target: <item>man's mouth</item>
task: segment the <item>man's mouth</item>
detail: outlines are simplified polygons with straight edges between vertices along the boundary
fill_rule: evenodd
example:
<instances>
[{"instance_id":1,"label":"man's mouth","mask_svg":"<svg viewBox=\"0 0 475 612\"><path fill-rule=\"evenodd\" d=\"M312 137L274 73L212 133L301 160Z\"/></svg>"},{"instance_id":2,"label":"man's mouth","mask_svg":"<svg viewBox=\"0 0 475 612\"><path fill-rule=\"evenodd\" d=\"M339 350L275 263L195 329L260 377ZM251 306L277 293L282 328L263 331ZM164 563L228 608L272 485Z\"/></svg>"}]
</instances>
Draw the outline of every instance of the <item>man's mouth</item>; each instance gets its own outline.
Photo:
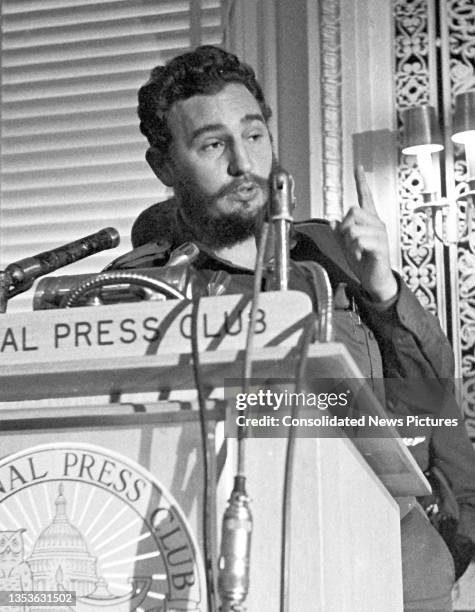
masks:
<instances>
[{"instance_id":1,"label":"man's mouth","mask_svg":"<svg viewBox=\"0 0 475 612\"><path fill-rule=\"evenodd\" d=\"M231 196L238 200L246 202L251 200L258 194L259 186L255 183L244 183L230 193Z\"/></svg>"}]
</instances>

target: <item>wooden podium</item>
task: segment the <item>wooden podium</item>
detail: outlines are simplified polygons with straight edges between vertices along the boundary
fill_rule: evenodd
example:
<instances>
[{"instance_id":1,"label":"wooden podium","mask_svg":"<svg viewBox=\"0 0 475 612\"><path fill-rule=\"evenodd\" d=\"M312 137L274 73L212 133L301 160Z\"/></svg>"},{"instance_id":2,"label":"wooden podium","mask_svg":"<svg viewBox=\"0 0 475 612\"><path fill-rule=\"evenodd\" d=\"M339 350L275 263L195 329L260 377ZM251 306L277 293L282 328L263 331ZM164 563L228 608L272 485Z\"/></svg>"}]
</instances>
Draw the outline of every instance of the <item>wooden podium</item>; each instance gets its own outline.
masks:
<instances>
[{"instance_id":1,"label":"wooden podium","mask_svg":"<svg viewBox=\"0 0 475 612\"><path fill-rule=\"evenodd\" d=\"M18 567L29 576L31 590L77 590L77 612L92 611L109 604L109 609L155 612L207 610L201 559L203 487L202 452L189 337L190 316L199 316L201 371L207 391L222 389L226 380L241 376L248 302L239 296L203 299L199 312L192 314L185 302L150 303L6 315L0 321L0 428L3 459L0 463L0 533L21 532L25 552ZM398 497L427 494L427 482L395 431L387 437L348 439L335 430L334 437L297 438L291 514L290 609L329 612L401 612L402 598ZM249 594L245 605L250 612L279 612L282 487L286 438L270 437L247 440L248 491L254 520ZM310 305L306 296L289 291L287 296L263 295L252 377L263 380L287 379L299 360L298 341ZM207 416L208 439L214 444L218 532L235 470L235 440L224 437L224 422L234 418L235 406L217 391L209 397ZM311 344L305 376L306 393L317 387L320 378L345 378L359 386L360 372L343 344ZM376 399L369 394L366 399L369 413L385 415ZM67 537L50 544L67 525Z\"/></svg>"}]
</instances>

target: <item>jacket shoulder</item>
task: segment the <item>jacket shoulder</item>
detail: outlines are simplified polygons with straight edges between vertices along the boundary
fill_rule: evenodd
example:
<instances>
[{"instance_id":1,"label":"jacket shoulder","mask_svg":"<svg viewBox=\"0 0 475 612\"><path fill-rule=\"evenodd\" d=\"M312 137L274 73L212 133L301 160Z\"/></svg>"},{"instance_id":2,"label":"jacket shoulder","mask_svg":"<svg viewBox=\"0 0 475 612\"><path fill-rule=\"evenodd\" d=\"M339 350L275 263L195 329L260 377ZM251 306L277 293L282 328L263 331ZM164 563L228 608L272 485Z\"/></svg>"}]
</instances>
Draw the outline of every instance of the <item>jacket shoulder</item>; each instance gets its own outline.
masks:
<instances>
[{"instance_id":1,"label":"jacket shoulder","mask_svg":"<svg viewBox=\"0 0 475 612\"><path fill-rule=\"evenodd\" d=\"M153 204L141 212L133 224L131 232L131 241L134 248L144 245L150 242L164 239L172 241L172 237L176 223L176 202L173 197L165 201Z\"/></svg>"}]
</instances>

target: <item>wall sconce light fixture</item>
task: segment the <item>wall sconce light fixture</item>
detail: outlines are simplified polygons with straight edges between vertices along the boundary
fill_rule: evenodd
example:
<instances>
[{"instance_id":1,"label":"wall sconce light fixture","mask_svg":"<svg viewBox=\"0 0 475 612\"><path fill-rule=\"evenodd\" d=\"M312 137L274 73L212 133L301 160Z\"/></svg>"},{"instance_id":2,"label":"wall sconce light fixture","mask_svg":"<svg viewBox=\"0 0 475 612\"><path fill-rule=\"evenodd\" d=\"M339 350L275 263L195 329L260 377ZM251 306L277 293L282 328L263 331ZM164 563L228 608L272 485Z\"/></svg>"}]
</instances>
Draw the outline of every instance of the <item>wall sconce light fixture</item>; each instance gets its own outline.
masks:
<instances>
[{"instance_id":1,"label":"wall sconce light fixture","mask_svg":"<svg viewBox=\"0 0 475 612\"><path fill-rule=\"evenodd\" d=\"M467 181L472 192L475 188L475 91L470 91L456 96L455 103L452 140L456 143L464 145L467 164Z\"/></svg>"},{"instance_id":2,"label":"wall sconce light fixture","mask_svg":"<svg viewBox=\"0 0 475 612\"><path fill-rule=\"evenodd\" d=\"M472 210L474 206L473 198L475 194L475 91L461 93L456 97L452 141L465 145L469 189L453 201L441 196L439 173L435 167L432 155L444 149L442 137L434 108L430 106L420 106L407 109L402 112L403 130L403 140L402 153L406 155L415 155L423 183L422 197L423 203L415 208L415 212L422 212L425 216L427 242L432 242L435 237L445 245L454 244L465 239L470 235L472 227ZM459 233L458 210L458 202L462 199L466 200L465 218L461 233Z\"/></svg>"}]
</instances>

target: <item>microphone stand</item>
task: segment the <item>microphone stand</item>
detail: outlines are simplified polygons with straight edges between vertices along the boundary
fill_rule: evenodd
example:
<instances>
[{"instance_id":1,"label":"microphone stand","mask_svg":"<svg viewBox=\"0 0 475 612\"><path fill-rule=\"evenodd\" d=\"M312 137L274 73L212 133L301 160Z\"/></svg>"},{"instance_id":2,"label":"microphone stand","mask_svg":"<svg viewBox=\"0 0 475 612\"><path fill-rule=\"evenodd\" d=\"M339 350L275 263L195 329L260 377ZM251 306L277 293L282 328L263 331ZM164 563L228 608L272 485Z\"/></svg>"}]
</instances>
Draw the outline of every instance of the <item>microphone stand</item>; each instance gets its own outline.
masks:
<instances>
[{"instance_id":1,"label":"microphone stand","mask_svg":"<svg viewBox=\"0 0 475 612\"><path fill-rule=\"evenodd\" d=\"M244 426L239 426L237 434L237 473L234 480L234 486L223 517L219 566L218 589L222 604L220 612L245 612L244 603L249 590L250 556L251 539L253 523L246 487L245 466L245 445L248 429ZM274 227L274 247L272 287L284 291L288 289L290 254L289 237L292 220L291 212L293 207L293 179L288 173L278 167L271 173L268 216ZM254 287L243 372L243 393L248 391L251 374L253 339L256 316L264 266L264 259L269 227L267 219L263 224L259 241L254 279Z\"/></svg>"},{"instance_id":2,"label":"microphone stand","mask_svg":"<svg viewBox=\"0 0 475 612\"><path fill-rule=\"evenodd\" d=\"M67 265L104 250L116 247L120 241L119 234L115 228L106 228L95 233L52 250L43 252L9 264L6 269L0 272L0 313L6 312L9 299L30 289L36 279Z\"/></svg>"}]
</instances>

